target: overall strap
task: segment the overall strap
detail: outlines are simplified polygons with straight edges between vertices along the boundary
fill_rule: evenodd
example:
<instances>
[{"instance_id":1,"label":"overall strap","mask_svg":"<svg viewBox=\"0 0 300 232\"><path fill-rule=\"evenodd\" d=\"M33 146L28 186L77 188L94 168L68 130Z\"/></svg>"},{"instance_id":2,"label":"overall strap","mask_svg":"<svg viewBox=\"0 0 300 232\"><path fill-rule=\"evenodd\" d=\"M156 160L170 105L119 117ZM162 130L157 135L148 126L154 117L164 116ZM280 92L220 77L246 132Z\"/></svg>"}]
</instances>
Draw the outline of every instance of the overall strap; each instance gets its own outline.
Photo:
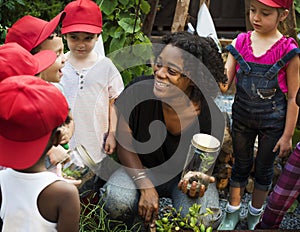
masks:
<instances>
[{"instance_id":1,"label":"overall strap","mask_svg":"<svg viewBox=\"0 0 300 232\"><path fill-rule=\"evenodd\" d=\"M295 55L300 54L300 49L298 48L294 48L285 55L270 68L266 74L266 78L271 79L272 79L277 76L278 72L292 59Z\"/></svg>"},{"instance_id":2,"label":"overall strap","mask_svg":"<svg viewBox=\"0 0 300 232\"><path fill-rule=\"evenodd\" d=\"M234 46L230 44L231 45L226 46L226 48L233 56L236 60L240 66L240 69L243 71L247 74L249 74L251 70L250 66L247 63L243 58L239 52L238 52Z\"/></svg>"}]
</instances>

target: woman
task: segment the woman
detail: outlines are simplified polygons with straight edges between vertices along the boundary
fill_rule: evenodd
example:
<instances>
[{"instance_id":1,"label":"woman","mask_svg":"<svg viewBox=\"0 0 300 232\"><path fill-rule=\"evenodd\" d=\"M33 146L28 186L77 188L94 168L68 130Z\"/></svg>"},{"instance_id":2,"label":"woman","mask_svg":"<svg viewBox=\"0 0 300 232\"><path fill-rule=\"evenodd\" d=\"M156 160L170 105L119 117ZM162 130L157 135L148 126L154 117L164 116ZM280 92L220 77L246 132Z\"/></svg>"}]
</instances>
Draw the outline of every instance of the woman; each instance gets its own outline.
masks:
<instances>
[{"instance_id":1,"label":"woman","mask_svg":"<svg viewBox=\"0 0 300 232\"><path fill-rule=\"evenodd\" d=\"M120 161L123 166L114 173L102 189L102 198L105 203L104 207L109 213L112 218L122 220L129 224L133 224L136 214L142 217L146 224L154 227L159 207L159 197L170 197L175 208L182 208L181 214L186 215L190 206L197 203L202 205L202 212L208 207L219 208L218 193L214 184L209 184L207 188L202 184L198 189L194 181L188 191L186 182L181 181L181 175L192 136L197 133L204 133L211 134L222 142L225 124L224 117L214 103L211 93L216 94L218 90L217 81L225 82L223 63L217 48L212 39L204 38L184 32L178 32L163 38L164 45L156 59L154 66L154 76L140 77L131 82L117 100L116 105L119 117L117 132L117 153ZM206 176L209 182L214 182L214 178ZM211 196L212 201L207 196Z\"/></svg>"}]
</instances>

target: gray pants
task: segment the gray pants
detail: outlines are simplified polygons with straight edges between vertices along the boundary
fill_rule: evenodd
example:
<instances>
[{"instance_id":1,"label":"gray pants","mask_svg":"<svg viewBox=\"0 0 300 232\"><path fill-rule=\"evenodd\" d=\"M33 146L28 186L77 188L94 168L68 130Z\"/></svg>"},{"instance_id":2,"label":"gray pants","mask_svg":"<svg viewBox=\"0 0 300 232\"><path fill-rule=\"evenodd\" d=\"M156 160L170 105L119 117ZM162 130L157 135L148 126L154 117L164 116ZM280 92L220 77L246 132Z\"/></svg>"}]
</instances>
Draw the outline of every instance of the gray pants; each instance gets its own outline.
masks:
<instances>
[{"instance_id":1,"label":"gray pants","mask_svg":"<svg viewBox=\"0 0 300 232\"><path fill-rule=\"evenodd\" d=\"M104 208L109 214L111 219L121 220L131 226L138 212L138 204L140 193L132 179L123 168L119 168L116 172L115 171L101 190L101 196L104 204ZM201 212L205 212L207 207L217 209L218 214L221 214L221 210L219 210L219 196L215 184L210 184L203 198L190 198L179 190L177 186L181 176L177 176L166 183L155 187L160 197L167 197L172 199L173 207L177 210L182 207L181 215L184 217L189 211L189 208L195 203L202 205ZM146 175L152 180L154 178L150 171ZM216 216L219 218L222 215L213 215L214 221Z\"/></svg>"}]
</instances>

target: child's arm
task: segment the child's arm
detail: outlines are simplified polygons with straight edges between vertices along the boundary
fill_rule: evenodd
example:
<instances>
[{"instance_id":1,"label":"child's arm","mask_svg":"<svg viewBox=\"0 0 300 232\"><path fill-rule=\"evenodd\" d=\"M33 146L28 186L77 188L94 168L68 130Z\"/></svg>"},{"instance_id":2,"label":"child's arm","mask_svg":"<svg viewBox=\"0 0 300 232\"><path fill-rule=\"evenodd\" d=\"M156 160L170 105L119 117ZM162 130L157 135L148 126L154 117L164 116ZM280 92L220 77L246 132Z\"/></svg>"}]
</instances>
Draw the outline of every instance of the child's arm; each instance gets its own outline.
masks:
<instances>
[{"instance_id":1,"label":"child's arm","mask_svg":"<svg viewBox=\"0 0 300 232\"><path fill-rule=\"evenodd\" d=\"M226 84L222 84L220 90L221 88L222 93L226 92L230 87L233 81L236 74L236 61L233 56L232 56L230 52L228 52L228 56L225 65L225 75L227 75L228 80ZM232 42L232 44L235 48L236 40L235 38Z\"/></svg>"},{"instance_id":2,"label":"child's arm","mask_svg":"<svg viewBox=\"0 0 300 232\"><path fill-rule=\"evenodd\" d=\"M64 181L58 180L46 187L40 194L38 201L38 206L40 214L48 221L57 222L57 231L60 232L79 231L80 213L80 202L78 189L75 185L67 183Z\"/></svg>"},{"instance_id":3,"label":"child's arm","mask_svg":"<svg viewBox=\"0 0 300 232\"><path fill-rule=\"evenodd\" d=\"M115 136L117 120L116 112L115 110L114 103L116 99L111 99L109 103L109 129L107 137L104 145L104 149L106 153L110 155L111 154L115 151L116 145L116 141Z\"/></svg>"},{"instance_id":4,"label":"child's arm","mask_svg":"<svg viewBox=\"0 0 300 232\"><path fill-rule=\"evenodd\" d=\"M277 152L279 148L279 157L283 157L289 155L292 148L292 137L294 133L294 130L296 125L298 112L299 109L296 103L296 98L299 87L299 57L295 56L290 62L288 66L286 71L287 75L287 84L288 88L287 101L287 111L286 115L285 126L283 134L275 146L273 152Z\"/></svg>"},{"instance_id":5,"label":"child's arm","mask_svg":"<svg viewBox=\"0 0 300 232\"><path fill-rule=\"evenodd\" d=\"M57 231L60 232L79 231L80 211L80 205L79 194L77 188L75 185L69 184L62 181L59 181L60 186L57 187L61 188L58 190L59 194L58 203L58 214Z\"/></svg>"}]
</instances>

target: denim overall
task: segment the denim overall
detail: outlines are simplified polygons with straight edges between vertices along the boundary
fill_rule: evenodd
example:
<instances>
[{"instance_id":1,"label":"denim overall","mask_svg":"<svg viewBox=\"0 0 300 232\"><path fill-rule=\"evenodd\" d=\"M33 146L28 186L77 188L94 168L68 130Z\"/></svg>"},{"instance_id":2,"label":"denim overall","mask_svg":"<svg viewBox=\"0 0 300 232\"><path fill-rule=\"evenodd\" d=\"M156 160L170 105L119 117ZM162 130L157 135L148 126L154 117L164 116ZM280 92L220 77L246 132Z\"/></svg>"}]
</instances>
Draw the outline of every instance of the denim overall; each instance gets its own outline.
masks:
<instances>
[{"instance_id":1,"label":"denim overall","mask_svg":"<svg viewBox=\"0 0 300 232\"><path fill-rule=\"evenodd\" d=\"M278 72L296 55L300 53L300 49L296 48L289 52L277 62L273 65L260 64L251 62L246 62L237 50L231 45L226 47L236 60L240 66L235 78L237 78L235 99L232 108L232 114L233 122L232 127L233 149L235 161L230 182L231 187L245 187L249 176L253 166L254 158L254 145L256 137L258 136L258 149L254 166L255 188L264 191L270 190L273 176L273 166L274 160L277 154L272 151L284 131L287 105L286 96L281 90L278 84Z\"/></svg>"}]
</instances>

